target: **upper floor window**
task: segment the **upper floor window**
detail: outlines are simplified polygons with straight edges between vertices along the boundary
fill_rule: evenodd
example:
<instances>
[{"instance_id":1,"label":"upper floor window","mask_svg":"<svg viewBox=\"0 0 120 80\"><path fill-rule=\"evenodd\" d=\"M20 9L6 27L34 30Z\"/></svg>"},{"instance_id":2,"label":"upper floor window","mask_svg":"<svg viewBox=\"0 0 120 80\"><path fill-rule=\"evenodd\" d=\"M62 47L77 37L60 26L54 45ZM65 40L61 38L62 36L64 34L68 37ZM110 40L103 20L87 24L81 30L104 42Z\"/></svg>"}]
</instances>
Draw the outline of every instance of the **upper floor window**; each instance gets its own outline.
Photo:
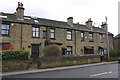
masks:
<instances>
[{"instance_id":1,"label":"upper floor window","mask_svg":"<svg viewBox=\"0 0 120 80\"><path fill-rule=\"evenodd\" d=\"M81 32L81 41L84 41L84 32Z\"/></svg>"},{"instance_id":2,"label":"upper floor window","mask_svg":"<svg viewBox=\"0 0 120 80\"><path fill-rule=\"evenodd\" d=\"M55 29L50 29L50 37L51 39L55 39Z\"/></svg>"},{"instance_id":3,"label":"upper floor window","mask_svg":"<svg viewBox=\"0 0 120 80\"><path fill-rule=\"evenodd\" d=\"M67 31L67 37L66 35L67 40L72 40L72 31Z\"/></svg>"},{"instance_id":4,"label":"upper floor window","mask_svg":"<svg viewBox=\"0 0 120 80\"><path fill-rule=\"evenodd\" d=\"M72 55L72 46L68 46L67 49L66 55Z\"/></svg>"},{"instance_id":5,"label":"upper floor window","mask_svg":"<svg viewBox=\"0 0 120 80\"><path fill-rule=\"evenodd\" d=\"M43 39L46 39L46 31L43 31Z\"/></svg>"},{"instance_id":6,"label":"upper floor window","mask_svg":"<svg viewBox=\"0 0 120 80\"><path fill-rule=\"evenodd\" d=\"M32 37L35 38L39 38L40 34L39 36L40 31L39 33L39 28L37 27L33 27L32 30Z\"/></svg>"},{"instance_id":7,"label":"upper floor window","mask_svg":"<svg viewBox=\"0 0 120 80\"><path fill-rule=\"evenodd\" d=\"M93 38L93 33L89 33L89 41L94 41Z\"/></svg>"},{"instance_id":8,"label":"upper floor window","mask_svg":"<svg viewBox=\"0 0 120 80\"><path fill-rule=\"evenodd\" d=\"M2 35L5 36L3 35L8 36L9 35L10 25L6 24L2 24L1 31L1 35Z\"/></svg>"},{"instance_id":9,"label":"upper floor window","mask_svg":"<svg viewBox=\"0 0 120 80\"><path fill-rule=\"evenodd\" d=\"M100 34L100 42L103 42L103 36L104 35Z\"/></svg>"}]
</instances>

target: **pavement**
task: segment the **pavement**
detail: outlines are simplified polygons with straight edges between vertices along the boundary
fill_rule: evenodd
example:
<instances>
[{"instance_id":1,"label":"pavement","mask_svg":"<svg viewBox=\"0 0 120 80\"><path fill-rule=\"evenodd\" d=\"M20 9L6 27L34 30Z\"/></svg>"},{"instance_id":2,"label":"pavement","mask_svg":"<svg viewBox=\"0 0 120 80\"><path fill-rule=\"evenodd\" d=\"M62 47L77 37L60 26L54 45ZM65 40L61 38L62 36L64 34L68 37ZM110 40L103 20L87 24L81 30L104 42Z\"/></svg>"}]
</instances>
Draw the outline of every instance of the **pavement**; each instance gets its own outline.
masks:
<instances>
[{"instance_id":1,"label":"pavement","mask_svg":"<svg viewBox=\"0 0 120 80\"><path fill-rule=\"evenodd\" d=\"M19 71L11 72L4 72L3 71L2 76L7 76L21 74L33 73L40 72L46 72L58 70L64 70L69 69L80 68L85 67L96 66L108 64L118 63L118 61L114 61L112 62L107 62L95 63L89 64L79 65L71 66L57 67L53 68L41 69L32 69Z\"/></svg>"}]
</instances>

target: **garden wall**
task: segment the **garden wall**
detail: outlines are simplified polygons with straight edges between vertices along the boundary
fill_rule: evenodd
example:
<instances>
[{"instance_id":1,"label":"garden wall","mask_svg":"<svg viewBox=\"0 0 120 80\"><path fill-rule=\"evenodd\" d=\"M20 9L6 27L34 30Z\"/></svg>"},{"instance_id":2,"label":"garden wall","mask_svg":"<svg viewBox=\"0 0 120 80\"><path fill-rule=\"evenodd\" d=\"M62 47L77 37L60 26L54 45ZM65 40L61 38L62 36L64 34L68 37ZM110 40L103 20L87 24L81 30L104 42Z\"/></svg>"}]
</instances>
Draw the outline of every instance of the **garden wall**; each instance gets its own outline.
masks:
<instances>
[{"instance_id":1,"label":"garden wall","mask_svg":"<svg viewBox=\"0 0 120 80\"><path fill-rule=\"evenodd\" d=\"M20 61L16 60L12 61L14 60L10 60L8 61L7 59L6 61L2 61L2 70L3 72L14 71L22 70L26 70L28 66L27 67L28 63L27 61Z\"/></svg>"},{"instance_id":2,"label":"garden wall","mask_svg":"<svg viewBox=\"0 0 120 80\"><path fill-rule=\"evenodd\" d=\"M91 55L87 56L68 56L54 57L43 57L38 59L38 65L39 63L38 68L46 68L60 66L66 66L79 65L83 64L96 63L100 62L100 56L98 55Z\"/></svg>"}]
</instances>

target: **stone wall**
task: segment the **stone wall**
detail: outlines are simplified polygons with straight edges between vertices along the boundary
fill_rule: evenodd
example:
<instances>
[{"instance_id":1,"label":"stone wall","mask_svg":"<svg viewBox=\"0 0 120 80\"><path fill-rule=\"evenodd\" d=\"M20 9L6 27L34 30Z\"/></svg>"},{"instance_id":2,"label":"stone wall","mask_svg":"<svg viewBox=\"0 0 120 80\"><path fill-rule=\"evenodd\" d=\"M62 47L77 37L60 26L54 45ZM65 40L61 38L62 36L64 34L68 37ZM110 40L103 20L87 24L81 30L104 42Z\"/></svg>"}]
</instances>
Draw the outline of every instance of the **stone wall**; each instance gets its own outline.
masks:
<instances>
[{"instance_id":1,"label":"stone wall","mask_svg":"<svg viewBox=\"0 0 120 80\"><path fill-rule=\"evenodd\" d=\"M22 70L26 70L28 66L28 61L19 61L13 60L15 61L11 60L7 61L9 60L4 60L6 61L2 61L2 70L3 72L14 71Z\"/></svg>"},{"instance_id":2,"label":"stone wall","mask_svg":"<svg viewBox=\"0 0 120 80\"><path fill-rule=\"evenodd\" d=\"M78 65L85 64L96 63L100 62L100 56L98 55L90 55L88 56L69 56L55 57L43 57L38 59L38 64L41 64L37 67L40 68L47 68L51 67L64 66L69 66Z\"/></svg>"}]
</instances>

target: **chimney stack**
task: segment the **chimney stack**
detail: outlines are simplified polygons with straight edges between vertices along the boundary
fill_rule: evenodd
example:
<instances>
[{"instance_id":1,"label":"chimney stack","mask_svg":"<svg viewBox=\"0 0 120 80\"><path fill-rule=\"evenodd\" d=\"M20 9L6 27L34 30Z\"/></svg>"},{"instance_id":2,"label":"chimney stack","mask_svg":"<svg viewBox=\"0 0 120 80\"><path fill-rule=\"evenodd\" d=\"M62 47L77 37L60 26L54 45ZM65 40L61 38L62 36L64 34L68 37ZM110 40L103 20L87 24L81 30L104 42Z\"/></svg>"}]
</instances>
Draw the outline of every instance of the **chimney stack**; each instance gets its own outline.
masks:
<instances>
[{"instance_id":1,"label":"chimney stack","mask_svg":"<svg viewBox=\"0 0 120 80\"><path fill-rule=\"evenodd\" d=\"M68 25L72 26L73 28L73 17L69 17L68 19L67 17L67 21Z\"/></svg>"},{"instance_id":2,"label":"chimney stack","mask_svg":"<svg viewBox=\"0 0 120 80\"><path fill-rule=\"evenodd\" d=\"M107 23L106 22L102 22L101 28L106 31L107 31Z\"/></svg>"},{"instance_id":3,"label":"chimney stack","mask_svg":"<svg viewBox=\"0 0 120 80\"><path fill-rule=\"evenodd\" d=\"M19 19L23 19L24 17L24 8L22 2L18 2L18 6L16 10L16 17Z\"/></svg>"},{"instance_id":4,"label":"chimney stack","mask_svg":"<svg viewBox=\"0 0 120 80\"><path fill-rule=\"evenodd\" d=\"M86 26L87 27L91 29L93 25L92 24L93 20L92 22L91 18L89 18L88 21L85 22Z\"/></svg>"}]
</instances>

